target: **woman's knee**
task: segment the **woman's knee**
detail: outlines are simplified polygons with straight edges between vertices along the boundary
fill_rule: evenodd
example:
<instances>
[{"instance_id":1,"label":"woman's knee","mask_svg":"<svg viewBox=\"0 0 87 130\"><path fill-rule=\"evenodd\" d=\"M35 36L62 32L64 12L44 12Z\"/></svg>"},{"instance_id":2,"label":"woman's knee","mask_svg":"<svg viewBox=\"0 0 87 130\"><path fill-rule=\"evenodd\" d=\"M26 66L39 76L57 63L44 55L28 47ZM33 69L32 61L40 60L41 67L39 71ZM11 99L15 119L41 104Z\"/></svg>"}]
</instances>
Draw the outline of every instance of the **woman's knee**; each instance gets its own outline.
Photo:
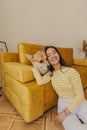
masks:
<instances>
[{"instance_id":1,"label":"woman's knee","mask_svg":"<svg viewBox=\"0 0 87 130\"><path fill-rule=\"evenodd\" d=\"M78 116L83 122L87 124L87 101L86 101L83 103L82 104L80 107L79 111L78 112Z\"/></svg>"},{"instance_id":2,"label":"woman's knee","mask_svg":"<svg viewBox=\"0 0 87 130\"><path fill-rule=\"evenodd\" d=\"M81 123L78 117L74 114L69 114L66 118L62 123L65 130L87 130L87 125Z\"/></svg>"}]
</instances>

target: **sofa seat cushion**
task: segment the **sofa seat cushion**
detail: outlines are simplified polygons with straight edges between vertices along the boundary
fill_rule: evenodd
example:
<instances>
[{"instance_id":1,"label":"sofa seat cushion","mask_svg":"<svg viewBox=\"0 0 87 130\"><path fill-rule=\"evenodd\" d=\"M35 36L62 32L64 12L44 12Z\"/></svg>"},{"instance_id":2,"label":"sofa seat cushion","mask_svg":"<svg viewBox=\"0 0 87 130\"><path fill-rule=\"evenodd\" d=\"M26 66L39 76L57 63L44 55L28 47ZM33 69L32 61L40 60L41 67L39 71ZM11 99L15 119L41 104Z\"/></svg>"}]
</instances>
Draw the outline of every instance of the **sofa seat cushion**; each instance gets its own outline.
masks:
<instances>
[{"instance_id":1,"label":"sofa seat cushion","mask_svg":"<svg viewBox=\"0 0 87 130\"><path fill-rule=\"evenodd\" d=\"M15 62L5 62L4 65L4 69L5 73L6 73L13 78L23 83L33 80L34 80L34 76L32 72L32 68L33 66L23 64Z\"/></svg>"}]
</instances>

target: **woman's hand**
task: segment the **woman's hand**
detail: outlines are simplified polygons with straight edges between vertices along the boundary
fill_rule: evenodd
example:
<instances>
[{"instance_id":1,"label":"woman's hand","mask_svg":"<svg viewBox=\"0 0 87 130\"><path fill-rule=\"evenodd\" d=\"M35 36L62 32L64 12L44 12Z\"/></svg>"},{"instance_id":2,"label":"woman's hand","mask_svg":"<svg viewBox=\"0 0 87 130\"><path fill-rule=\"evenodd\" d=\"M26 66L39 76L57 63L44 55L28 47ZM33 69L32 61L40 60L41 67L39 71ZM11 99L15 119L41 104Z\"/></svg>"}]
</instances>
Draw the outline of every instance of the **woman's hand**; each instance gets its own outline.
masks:
<instances>
[{"instance_id":1,"label":"woman's hand","mask_svg":"<svg viewBox=\"0 0 87 130\"><path fill-rule=\"evenodd\" d=\"M61 123L68 115L70 113L67 109L66 107L66 109L59 113L58 114L56 118L57 121Z\"/></svg>"},{"instance_id":2,"label":"woman's hand","mask_svg":"<svg viewBox=\"0 0 87 130\"><path fill-rule=\"evenodd\" d=\"M58 114L56 118L57 121L61 123L66 117L65 112L63 111L59 113Z\"/></svg>"}]
</instances>

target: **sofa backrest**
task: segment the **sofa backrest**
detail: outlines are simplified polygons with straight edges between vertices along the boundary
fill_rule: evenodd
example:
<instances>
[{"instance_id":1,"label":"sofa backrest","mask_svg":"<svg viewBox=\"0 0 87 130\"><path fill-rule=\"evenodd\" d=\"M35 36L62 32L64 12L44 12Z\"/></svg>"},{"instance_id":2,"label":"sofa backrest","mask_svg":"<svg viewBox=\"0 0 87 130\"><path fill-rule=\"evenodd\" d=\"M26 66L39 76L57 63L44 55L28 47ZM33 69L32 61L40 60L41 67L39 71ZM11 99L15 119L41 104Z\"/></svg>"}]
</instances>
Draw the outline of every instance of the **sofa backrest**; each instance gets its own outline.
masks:
<instances>
[{"instance_id":1,"label":"sofa backrest","mask_svg":"<svg viewBox=\"0 0 87 130\"><path fill-rule=\"evenodd\" d=\"M20 63L27 64L31 65L31 62L26 58L25 54L27 53L32 54L37 53L35 52L42 49L46 46L31 43L22 43L24 42L18 44L19 61ZM57 46L57 48L66 62L68 65L72 65L73 63L73 48L58 48Z\"/></svg>"}]
</instances>

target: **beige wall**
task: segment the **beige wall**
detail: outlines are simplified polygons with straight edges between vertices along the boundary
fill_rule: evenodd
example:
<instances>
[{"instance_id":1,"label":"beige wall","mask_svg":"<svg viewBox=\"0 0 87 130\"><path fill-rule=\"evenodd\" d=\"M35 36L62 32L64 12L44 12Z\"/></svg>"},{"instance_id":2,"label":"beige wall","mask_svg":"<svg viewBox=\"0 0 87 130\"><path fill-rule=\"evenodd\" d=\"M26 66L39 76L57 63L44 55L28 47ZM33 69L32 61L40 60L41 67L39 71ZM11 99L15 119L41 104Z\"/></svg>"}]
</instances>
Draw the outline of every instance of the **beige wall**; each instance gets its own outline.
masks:
<instances>
[{"instance_id":1,"label":"beige wall","mask_svg":"<svg viewBox=\"0 0 87 130\"><path fill-rule=\"evenodd\" d=\"M22 41L24 42L37 43L47 45L53 45L61 47L73 47L74 49L74 57L80 57L81 53L79 56L78 52L78 48L81 47L82 42L84 39L87 40L87 0L0 0L0 40L3 40L7 42L7 44L9 51L16 51L17 49L17 44Z\"/></svg>"}]
</instances>

